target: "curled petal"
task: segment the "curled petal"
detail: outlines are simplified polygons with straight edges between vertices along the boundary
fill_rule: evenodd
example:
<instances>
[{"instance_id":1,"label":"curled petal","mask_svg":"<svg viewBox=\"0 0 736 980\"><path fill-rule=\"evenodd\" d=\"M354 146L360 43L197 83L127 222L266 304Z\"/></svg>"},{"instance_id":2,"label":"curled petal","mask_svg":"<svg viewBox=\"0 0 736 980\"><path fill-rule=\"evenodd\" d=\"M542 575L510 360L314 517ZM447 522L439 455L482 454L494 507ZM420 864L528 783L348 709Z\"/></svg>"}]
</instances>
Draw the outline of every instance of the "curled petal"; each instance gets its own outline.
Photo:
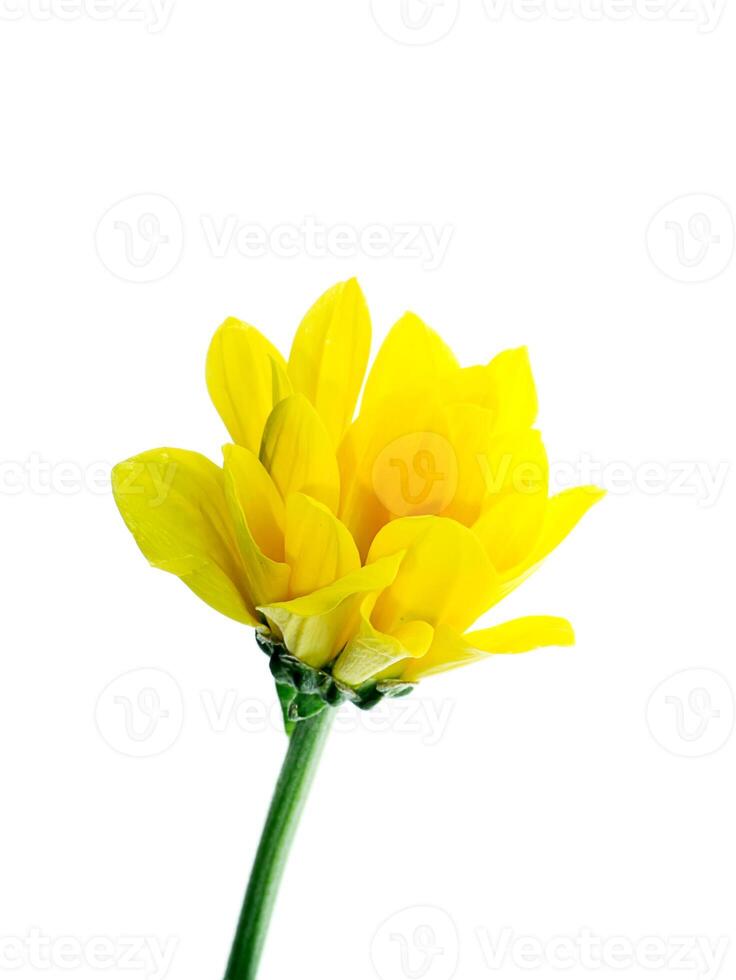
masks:
<instances>
[{"instance_id":1,"label":"curled petal","mask_svg":"<svg viewBox=\"0 0 736 980\"><path fill-rule=\"evenodd\" d=\"M283 400L274 408L265 425L259 457L285 501L291 493L302 492L326 505L333 513L337 511L340 493L340 480L337 462L327 431L310 402L302 394L294 394Z\"/></svg>"},{"instance_id":2,"label":"curled petal","mask_svg":"<svg viewBox=\"0 0 736 980\"><path fill-rule=\"evenodd\" d=\"M223 447L225 473L232 477L232 486L255 541L265 554L276 561L282 561L284 556L284 542L285 508L280 495L267 471L255 454L249 450L233 445Z\"/></svg>"},{"instance_id":3,"label":"curled petal","mask_svg":"<svg viewBox=\"0 0 736 980\"><path fill-rule=\"evenodd\" d=\"M415 314L406 312L386 336L368 376L361 406L361 412L374 410L383 400L398 392L430 386L440 382L442 378L458 368L458 363L450 349L436 332L429 327Z\"/></svg>"},{"instance_id":4,"label":"curled petal","mask_svg":"<svg viewBox=\"0 0 736 980\"><path fill-rule=\"evenodd\" d=\"M496 654L516 654L547 646L570 646L574 644L574 632L569 622L562 618L546 616L531 616L513 620L491 628L467 633L463 635L447 627L441 627L435 631L434 640L428 653L420 659L408 661L400 675L402 680L414 682L422 678L472 663Z\"/></svg>"},{"instance_id":5,"label":"curled petal","mask_svg":"<svg viewBox=\"0 0 736 980\"><path fill-rule=\"evenodd\" d=\"M337 445L352 417L365 372L370 348L371 332L369 312L362 292L356 280L352 279L332 287L312 306L301 323L294 338L288 365L288 372L295 391L304 394L317 410L330 436L333 446Z\"/></svg>"},{"instance_id":6,"label":"curled petal","mask_svg":"<svg viewBox=\"0 0 736 980\"><path fill-rule=\"evenodd\" d=\"M284 505L267 472L255 455L243 447L225 446L224 450L225 462L225 489L227 502L231 513L249 592L254 604L280 600L288 595L290 569L284 562Z\"/></svg>"},{"instance_id":7,"label":"curled petal","mask_svg":"<svg viewBox=\"0 0 736 980\"><path fill-rule=\"evenodd\" d=\"M455 370L443 378L442 389L444 399L448 405L465 403L484 408L493 416L493 430L495 434L528 428L534 423L538 409L537 396L526 347L521 347L500 352L488 365L476 365Z\"/></svg>"},{"instance_id":8,"label":"curled petal","mask_svg":"<svg viewBox=\"0 0 736 980\"><path fill-rule=\"evenodd\" d=\"M206 379L210 396L234 442L257 453L260 445L264 425L274 406L292 391L282 355L257 329L234 318L228 318L216 331L207 354Z\"/></svg>"},{"instance_id":9,"label":"curled petal","mask_svg":"<svg viewBox=\"0 0 736 980\"><path fill-rule=\"evenodd\" d=\"M301 596L318 590L358 570L361 564L357 548L348 530L326 506L301 493L294 493L287 498L286 509L285 551L286 561L291 569L289 592L291 597Z\"/></svg>"},{"instance_id":10,"label":"curled petal","mask_svg":"<svg viewBox=\"0 0 736 980\"><path fill-rule=\"evenodd\" d=\"M361 603L367 595L383 590L394 580L404 555L399 553L364 566L340 580L311 594L285 602L270 604L259 607L274 632L281 637L290 652L309 665L318 668L330 663L343 648L357 629Z\"/></svg>"},{"instance_id":11,"label":"curled petal","mask_svg":"<svg viewBox=\"0 0 736 980\"><path fill-rule=\"evenodd\" d=\"M458 485L457 455L451 441L447 412L434 393L427 391L419 397L415 391L398 391L385 399L375 410L362 414L350 428L340 448L341 493L340 516L355 538L362 555L366 555L376 532L392 518L442 513L453 499Z\"/></svg>"},{"instance_id":12,"label":"curled petal","mask_svg":"<svg viewBox=\"0 0 736 980\"><path fill-rule=\"evenodd\" d=\"M606 496L606 491L596 486L580 486L562 492L549 499L542 532L534 554L535 560L540 560L552 551L574 528L591 507Z\"/></svg>"},{"instance_id":13,"label":"curled petal","mask_svg":"<svg viewBox=\"0 0 736 980\"><path fill-rule=\"evenodd\" d=\"M605 496L605 491L595 486L582 486L567 490L550 498L547 502L540 533L532 550L519 564L504 571L501 577L502 581L499 598L503 598L522 583L564 539L573 529L591 507Z\"/></svg>"},{"instance_id":14,"label":"curled petal","mask_svg":"<svg viewBox=\"0 0 736 980\"><path fill-rule=\"evenodd\" d=\"M235 532L225 496L223 471L208 459L198 453L163 447L143 453L117 465L111 474L114 497L125 522L145 556L153 566L177 575L193 592L218 611L240 622L255 626L257 621L254 608L246 587L235 538Z\"/></svg>"},{"instance_id":15,"label":"curled petal","mask_svg":"<svg viewBox=\"0 0 736 980\"><path fill-rule=\"evenodd\" d=\"M488 479L487 464L495 444L493 433L494 416L491 410L471 403L459 403L447 407L451 441L457 461L457 478L452 495L443 514L469 526L479 516L486 496Z\"/></svg>"},{"instance_id":16,"label":"curled petal","mask_svg":"<svg viewBox=\"0 0 736 980\"><path fill-rule=\"evenodd\" d=\"M490 403L496 414L496 432L506 432L533 426L538 412L538 403L536 390L526 346L500 352L487 366L489 385L489 397Z\"/></svg>"},{"instance_id":17,"label":"curled petal","mask_svg":"<svg viewBox=\"0 0 736 980\"><path fill-rule=\"evenodd\" d=\"M478 455L477 460L482 476L484 486L483 511L491 507L507 493L515 493L531 496L547 497L549 477L549 466L546 451L540 434L537 430L527 429L493 436Z\"/></svg>"},{"instance_id":18,"label":"curled petal","mask_svg":"<svg viewBox=\"0 0 736 980\"><path fill-rule=\"evenodd\" d=\"M342 683L356 687L384 673L395 664L406 660L424 656L429 649L435 632L429 624L419 621L413 621L402 625L391 635L380 632L371 625L366 606L372 604L369 600L364 602L358 631L350 640L333 667L333 676Z\"/></svg>"},{"instance_id":19,"label":"curled petal","mask_svg":"<svg viewBox=\"0 0 736 980\"><path fill-rule=\"evenodd\" d=\"M483 544L494 566L501 574L523 562L532 552L540 535L547 506L546 493L526 493L515 492L502 495L473 525L473 529Z\"/></svg>"},{"instance_id":20,"label":"curled petal","mask_svg":"<svg viewBox=\"0 0 736 980\"><path fill-rule=\"evenodd\" d=\"M472 531L451 519L438 517L410 517L392 521L379 532L371 547L368 561L375 561L387 554L405 550L406 556L393 583L378 598L372 620L380 630L391 633L402 624L414 620L421 620L436 626L444 623L462 631L475 621L493 602L498 590L498 576L479 539Z\"/></svg>"}]
</instances>

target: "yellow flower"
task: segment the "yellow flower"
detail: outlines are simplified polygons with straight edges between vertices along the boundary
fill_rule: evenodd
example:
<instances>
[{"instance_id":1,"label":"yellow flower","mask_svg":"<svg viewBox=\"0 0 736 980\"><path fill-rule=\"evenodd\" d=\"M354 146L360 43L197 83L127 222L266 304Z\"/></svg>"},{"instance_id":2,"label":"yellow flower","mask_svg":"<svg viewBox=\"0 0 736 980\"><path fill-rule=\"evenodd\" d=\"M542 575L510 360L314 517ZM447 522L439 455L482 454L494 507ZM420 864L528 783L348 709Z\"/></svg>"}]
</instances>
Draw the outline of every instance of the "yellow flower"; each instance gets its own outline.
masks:
<instances>
[{"instance_id":1,"label":"yellow flower","mask_svg":"<svg viewBox=\"0 0 736 980\"><path fill-rule=\"evenodd\" d=\"M114 499L149 563L179 576L202 599L223 614L258 629L263 644L328 677L343 691L379 684L385 690L492 655L573 643L573 631L566 619L535 615L468 633L477 619L519 585L572 529L603 492L594 487L580 487L549 497L546 450L534 425L538 401L525 348L504 351L486 365L462 368L441 338L415 315L407 312L389 332L368 375L358 416L353 418L369 355L370 319L364 297L355 279L334 286L309 310L296 332L288 362L253 326L228 318L216 332L207 357L206 377L210 395L231 436L221 467L195 452L168 448L149 451L117 465L113 472Z\"/></svg>"}]
</instances>

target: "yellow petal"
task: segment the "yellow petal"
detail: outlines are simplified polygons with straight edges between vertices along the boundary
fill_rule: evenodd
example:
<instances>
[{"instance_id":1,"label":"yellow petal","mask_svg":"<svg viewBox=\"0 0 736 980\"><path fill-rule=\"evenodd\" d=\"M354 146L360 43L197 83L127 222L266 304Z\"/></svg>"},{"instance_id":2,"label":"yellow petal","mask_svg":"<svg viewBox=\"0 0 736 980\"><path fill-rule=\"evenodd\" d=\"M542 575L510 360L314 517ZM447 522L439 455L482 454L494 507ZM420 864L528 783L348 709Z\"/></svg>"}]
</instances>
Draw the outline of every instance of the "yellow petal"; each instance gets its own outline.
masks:
<instances>
[{"instance_id":1,"label":"yellow petal","mask_svg":"<svg viewBox=\"0 0 736 980\"><path fill-rule=\"evenodd\" d=\"M286 506L285 547L286 562L291 569L289 592L291 597L301 596L318 590L359 569L361 564L357 548L348 530L326 506L301 493L295 493L288 496Z\"/></svg>"},{"instance_id":2,"label":"yellow petal","mask_svg":"<svg viewBox=\"0 0 736 980\"><path fill-rule=\"evenodd\" d=\"M363 412L347 432L339 451L342 490L340 516L355 538L361 554L365 555L376 532L391 518L442 513L453 498L457 489L458 471L457 457L450 439L450 428L446 410L434 392L428 390L419 398L414 392L398 391L389 396L371 411Z\"/></svg>"},{"instance_id":3,"label":"yellow petal","mask_svg":"<svg viewBox=\"0 0 736 980\"><path fill-rule=\"evenodd\" d=\"M406 550L406 556L393 584L383 592L377 601L372 620L378 629L391 633L401 624L414 620L423 620L435 626L444 623L463 631L492 604L498 588L497 575L480 541L473 532L451 519L434 517L411 517L392 521L377 534L369 553L369 562L401 550Z\"/></svg>"},{"instance_id":4,"label":"yellow petal","mask_svg":"<svg viewBox=\"0 0 736 980\"><path fill-rule=\"evenodd\" d=\"M591 507L605 496L606 491L596 486L582 486L569 489L549 499L542 533L535 552L535 558L541 559L551 552L573 529Z\"/></svg>"},{"instance_id":5,"label":"yellow petal","mask_svg":"<svg viewBox=\"0 0 736 980\"><path fill-rule=\"evenodd\" d=\"M549 474L547 454L540 433L536 430L527 429L493 436L484 449L478 456L478 463L484 481L485 495L483 510L487 509L507 493L514 492L530 495L541 494L546 498Z\"/></svg>"},{"instance_id":6,"label":"yellow petal","mask_svg":"<svg viewBox=\"0 0 736 980\"><path fill-rule=\"evenodd\" d=\"M591 507L605 496L606 491L594 486L582 486L569 489L548 499L541 533L528 562L535 564L542 560L565 539Z\"/></svg>"},{"instance_id":7,"label":"yellow petal","mask_svg":"<svg viewBox=\"0 0 736 980\"><path fill-rule=\"evenodd\" d=\"M228 445L223 448L226 473L230 473L237 498L254 539L263 552L275 561L282 561L284 556L284 539L285 509L280 495L267 471L256 455L243 447Z\"/></svg>"},{"instance_id":8,"label":"yellow petal","mask_svg":"<svg viewBox=\"0 0 736 980\"><path fill-rule=\"evenodd\" d=\"M335 513L339 504L340 481L336 457L327 432L316 411L306 397L300 394L294 394L283 400L274 408L265 425L260 452L260 460L266 468L284 500L292 493L302 492L323 503Z\"/></svg>"},{"instance_id":9,"label":"yellow petal","mask_svg":"<svg viewBox=\"0 0 736 980\"><path fill-rule=\"evenodd\" d=\"M457 368L458 363L451 351L438 334L425 324L415 314L407 312L393 327L383 342L368 376L360 411L370 411L391 395L399 391L432 385Z\"/></svg>"},{"instance_id":10,"label":"yellow petal","mask_svg":"<svg viewBox=\"0 0 736 980\"><path fill-rule=\"evenodd\" d=\"M193 592L218 611L240 622L255 625L258 620L247 592L237 550L233 525L225 498L222 470L200 454L178 449L165 448L146 452L119 464L113 470L112 483L115 500L125 522L145 556L153 566L178 575Z\"/></svg>"},{"instance_id":11,"label":"yellow petal","mask_svg":"<svg viewBox=\"0 0 736 980\"><path fill-rule=\"evenodd\" d=\"M443 378L441 393L444 402L448 405L463 403L470 403L494 412L494 421L496 402L491 385L489 365L474 365L467 367L460 367L447 373Z\"/></svg>"},{"instance_id":12,"label":"yellow petal","mask_svg":"<svg viewBox=\"0 0 736 980\"><path fill-rule=\"evenodd\" d=\"M487 409L493 415L493 431L497 434L531 427L536 417L538 408L536 391L526 347L521 347L504 351L495 357L489 364L460 368L443 377L442 390L446 404L468 403Z\"/></svg>"},{"instance_id":13,"label":"yellow petal","mask_svg":"<svg viewBox=\"0 0 736 980\"><path fill-rule=\"evenodd\" d=\"M336 582L309 595L280 603L259 607L275 634L283 639L289 651L311 666L321 667L331 662L357 630L361 603L368 594L381 591L394 580L403 557L402 552L367 565Z\"/></svg>"},{"instance_id":14,"label":"yellow petal","mask_svg":"<svg viewBox=\"0 0 736 980\"><path fill-rule=\"evenodd\" d=\"M524 560L517 565L504 571L502 575L501 596L505 596L523 582L572 530L591 507L605 496L605 491L595 486L584 486L570 489L550 498L547 503L541 531L534 547Z\"/></svg>"},{"instance_id":15,"label":"yellow petal","mask_svg":"<svg viewBox=\"0 0 736 980\"><path fill-rule=\"evenodd\" d=\"M332 440L333 446L337 445L351 419L363 380L370 349L371 330L369 312L362 292L356 280L352 279L330 288L310 309L300 325L294 338L288 365L288 372L295 391L303 393L316 408Z\"/></svg>"},{"instance_id":16,"label":"yellow petal","mask_svg":"<svg viewBox=\"0 0 736 980\"><path fill-rule=\"evenodd\" d=\"M531 426L535 421L538 410L538 404L536 391L526 346L503 351L493 359L488 366L488 375L490 406L496 411L496 431L501 432L511 431Z\"/></svg>"},{"instance_id":17,"label":"yellow petal","mask_svg":"<svg viewBox=\"0 0 736 980\"><path fill-rule=\"evenodd\" d=\"M531 552L540 536L547 504L546 493L511 492L500 498L473 525L473 529L482 542L495 568L502 573L524 561Z\"/></svg>"},{"instance_id":18,"label":"yellow petal","mask_svg":"<svg viewBox=\"0 0 736 980\"><path fill-rule=\"evenodd\" d=\"M472 632L463 635L445 626L435 631L434 641L427 655L418 660L408 661L401 674L401 679L413 682L425 677L469 664L496 654L516 654L547 646L569 646L574 644L574 632L569 622L562 618L546 616L531 616L510 621L491 628Z\"/></svg>"},{"instance_id":19,"label":"yellow petal","mask_svg":"<svg viewBox=\"0 0 736 980\"><path fill-rule=\"evenodd\" d=\"M481 512L487 492L487 473L485 464L494 447L493 429L494 416L492 411L470 402L447 406L451 442L457 462L457 477L454 491L443 512L443 516L451 517L466 525L471 525Z\"/></svg>"},{"instance_id":20,"label":"yellow petal","mask_svg":"<svg viewBox=\"0 0 736 980\"><path fill-rule=\"evenodd\" d=\"M282 527L284 523L284 504L269 475L256 456L248 450L237 446L225 446L224 450L225 462L225 488L227 500L232 516L249 592L255 604L280 600L288 596L290 569L284 562L284 537Z\"/></svg>"},{"instance_id":21,"label":"yellow petal","mask_svg":"<svg viewBox=\"0 0 736 980\"><path fill-rule=\"evenodd\" d=\"M351 687L357 687L380 674L400 661L423 656L429 649L435 632L429 624L419 621L403 624L392 636L376 630L370 622L364 602L359 630L339 657L333 669L333 676L339 681Z\"/></svg>"},{"instance_id":22,"label":"yellow petal","mask_svg":"<svg viewBox=\"0 0 736 980\"><path fill-rule=\"evenodd\" d=\"M255 328L230 317L216 331L207 354L206 377L209 393L234 442L257 453L259 448L264 425L273 407L291 391L284 359L274 346Z\"/></svg>"}]
</instances>

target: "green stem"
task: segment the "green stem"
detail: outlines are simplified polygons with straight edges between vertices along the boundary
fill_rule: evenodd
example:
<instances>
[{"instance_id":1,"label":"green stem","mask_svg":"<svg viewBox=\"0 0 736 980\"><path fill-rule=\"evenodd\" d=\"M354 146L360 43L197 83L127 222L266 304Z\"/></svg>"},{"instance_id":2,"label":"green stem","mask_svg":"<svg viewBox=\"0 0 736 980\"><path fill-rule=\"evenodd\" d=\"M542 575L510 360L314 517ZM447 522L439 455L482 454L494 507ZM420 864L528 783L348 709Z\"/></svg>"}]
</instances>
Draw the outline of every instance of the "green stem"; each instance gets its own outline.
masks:
<instances>
[{"instance_id":1,"label":"green stem","mask_svg":"<svg viewBox=\"0 0 736 980\"><path fill-rule=\"evenodd\" d=\"M331 724L335 709L326 706L319 714L298 723L290 737L289 745L276 786L253 866L224 980L255 980L271 915L292 840Z\"/></svg>"}]
</instances>

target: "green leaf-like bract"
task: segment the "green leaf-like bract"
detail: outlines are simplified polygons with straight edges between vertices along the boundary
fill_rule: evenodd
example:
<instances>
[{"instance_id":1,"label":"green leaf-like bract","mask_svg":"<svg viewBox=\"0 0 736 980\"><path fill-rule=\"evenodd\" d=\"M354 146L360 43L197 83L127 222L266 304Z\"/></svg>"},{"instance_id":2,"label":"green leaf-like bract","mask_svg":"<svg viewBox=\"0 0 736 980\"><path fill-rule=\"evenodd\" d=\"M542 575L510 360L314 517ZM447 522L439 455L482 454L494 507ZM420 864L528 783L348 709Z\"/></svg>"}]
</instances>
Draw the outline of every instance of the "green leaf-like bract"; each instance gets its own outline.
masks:
<instances>
[{"instance_id":1,"label":"green leaf-like bract","mask_svg":"<svg viewBox=\"0 0 736 980\"><path fill-rule=\"evenodd\" d=\"M298 723L317 714L328 706L336 707L348 700L362 710L370 710L385 697L401 697L407 695L415 685L397 680L369 681L357 688L352 688L337 681L332 675L329 668L317 669L306 664L291 654L282 643L265 630L256 630L256 640L259 646L269 658L271 672L276 682L276 687L282 710L286 732L290 735Z\"/></svg>"}]
</instances>

